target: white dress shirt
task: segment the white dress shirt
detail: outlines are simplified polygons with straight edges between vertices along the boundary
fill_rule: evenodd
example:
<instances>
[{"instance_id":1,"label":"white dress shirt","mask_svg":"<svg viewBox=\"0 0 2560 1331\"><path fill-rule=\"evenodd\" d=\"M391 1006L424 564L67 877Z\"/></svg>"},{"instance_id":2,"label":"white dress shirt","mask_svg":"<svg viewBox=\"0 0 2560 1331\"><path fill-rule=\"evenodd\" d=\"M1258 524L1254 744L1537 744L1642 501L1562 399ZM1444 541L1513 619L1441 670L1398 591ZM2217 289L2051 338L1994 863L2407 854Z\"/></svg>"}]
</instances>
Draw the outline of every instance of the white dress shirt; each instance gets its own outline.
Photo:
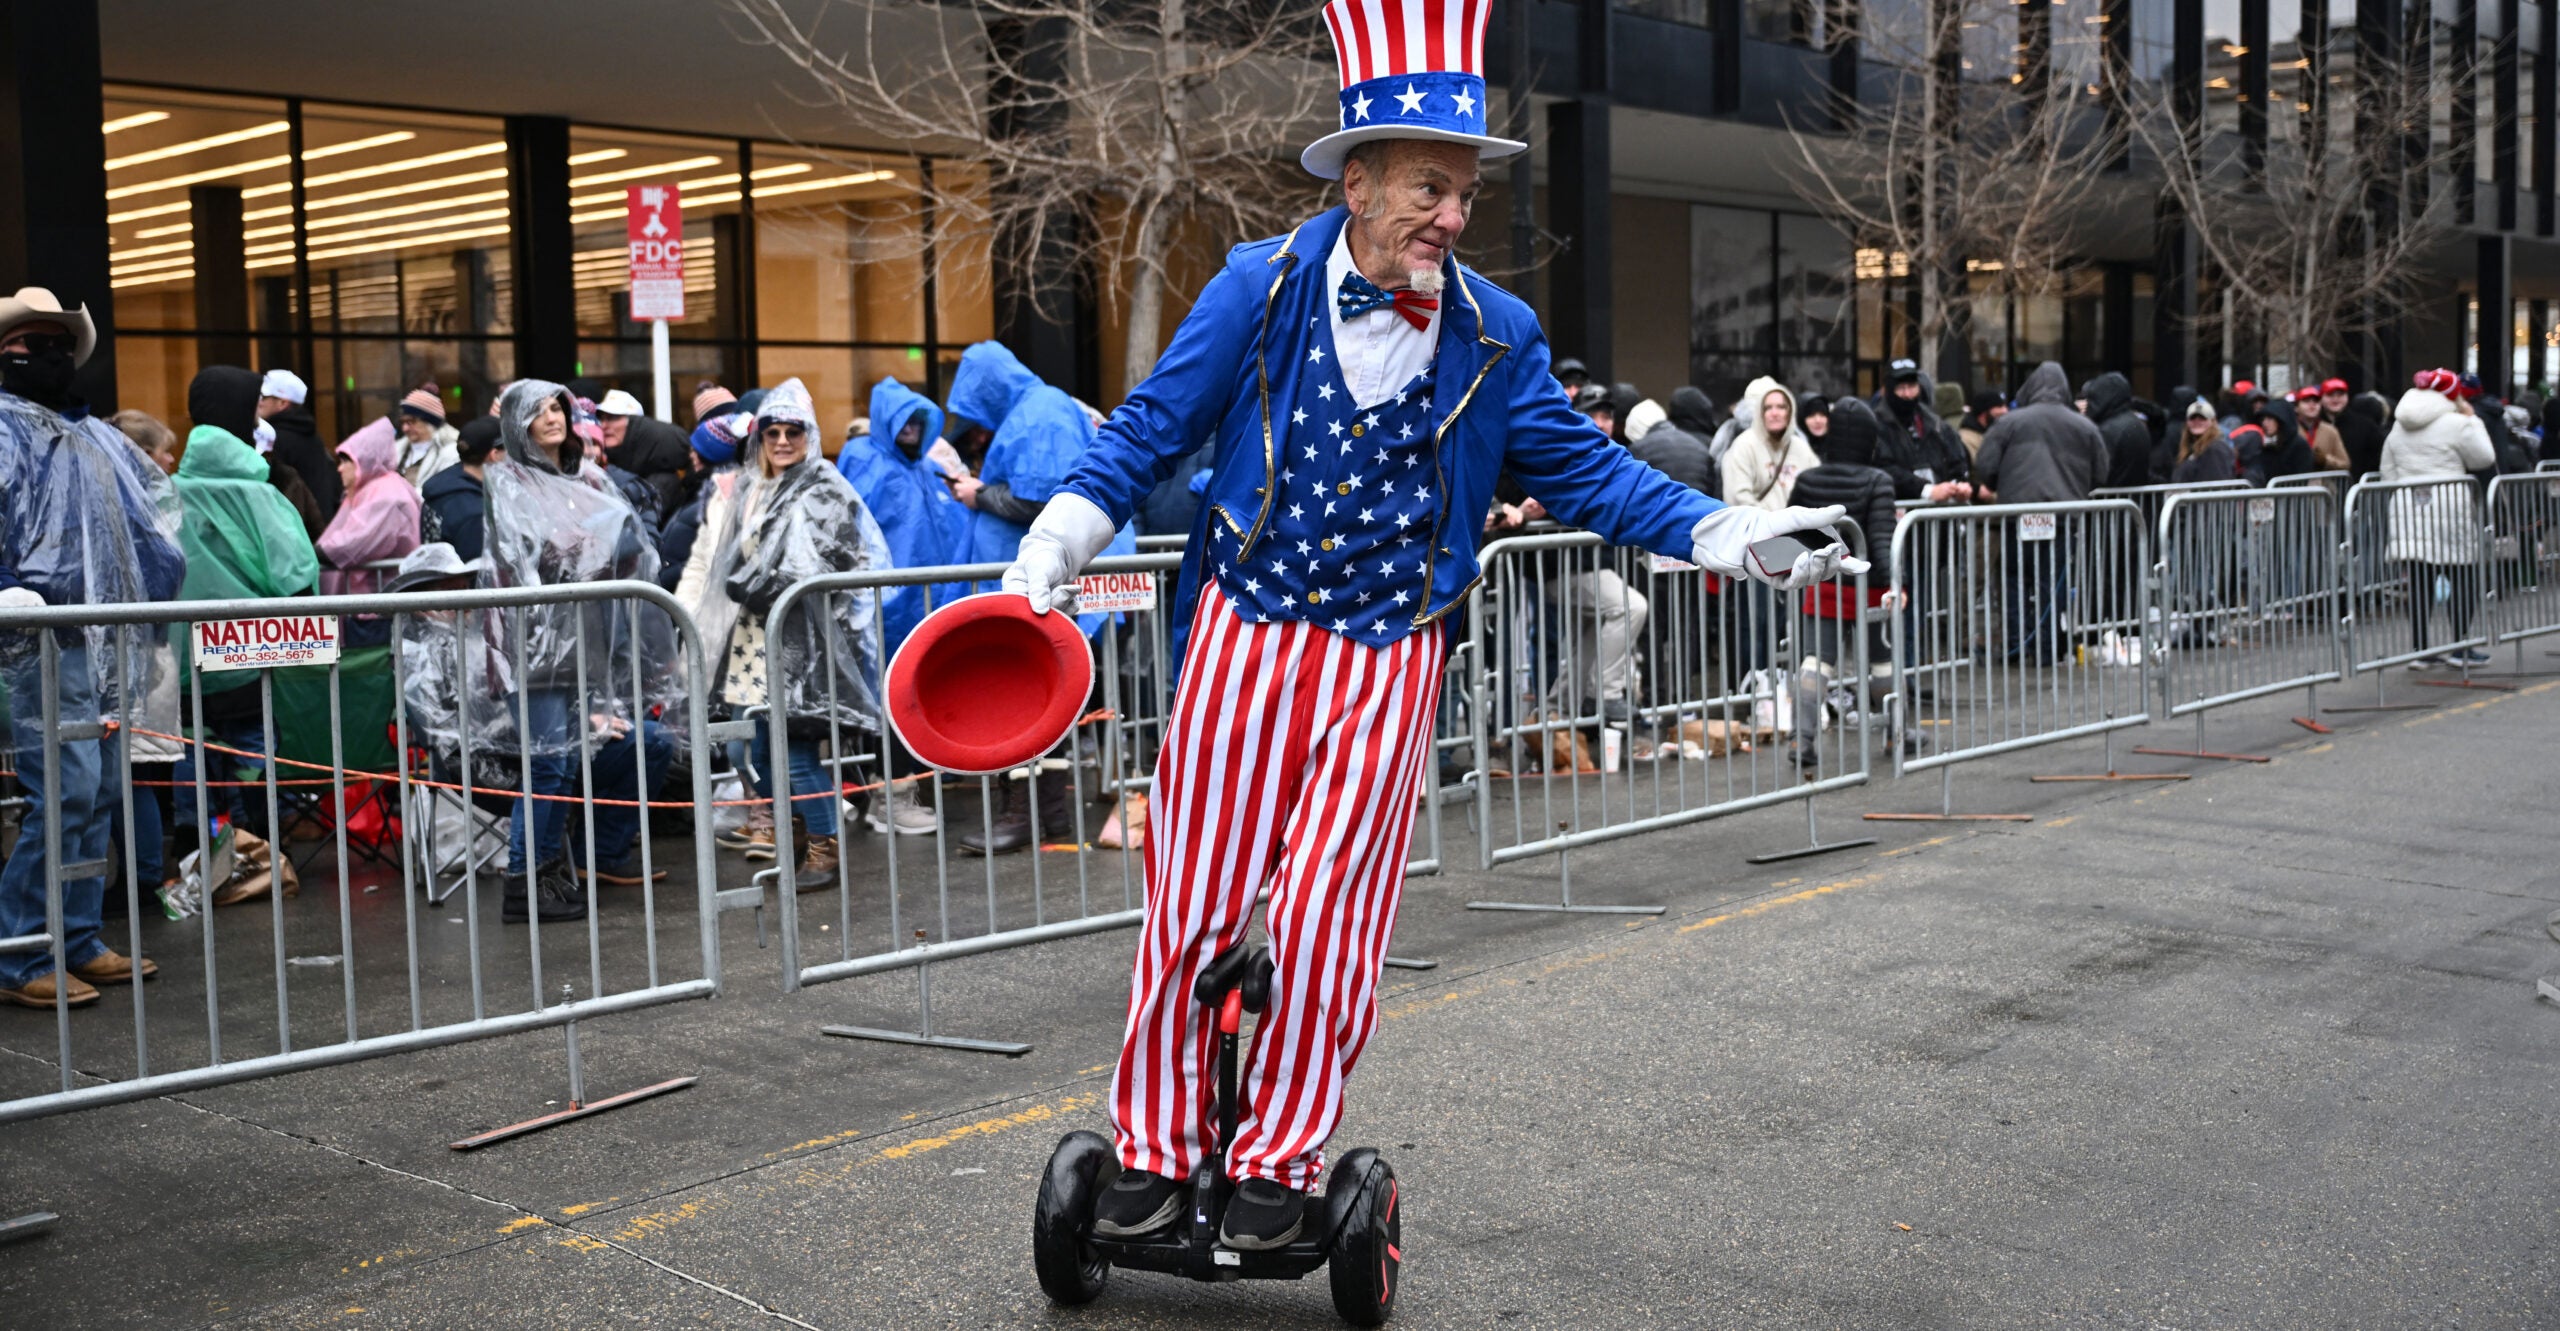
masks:
<instances>
[{"instance_id":1,"label":"white dress shirt","mask_svg":"<svg viewBox=\"0 0 2560 1331\"><path fill-rule=\"evenodd\" d=\"M1355 405L1365 409L1386 401L1432 363L1438 342L1441 310L1429 310L1427 324L1418 330L1392 309L1378 309L1349 320L1343 319L1338 296L1344 276L1355 268L1347 246L1347 223L1329 258L1326 273L1326 305L1340 371Z\"/></svg>"}]
</instances>

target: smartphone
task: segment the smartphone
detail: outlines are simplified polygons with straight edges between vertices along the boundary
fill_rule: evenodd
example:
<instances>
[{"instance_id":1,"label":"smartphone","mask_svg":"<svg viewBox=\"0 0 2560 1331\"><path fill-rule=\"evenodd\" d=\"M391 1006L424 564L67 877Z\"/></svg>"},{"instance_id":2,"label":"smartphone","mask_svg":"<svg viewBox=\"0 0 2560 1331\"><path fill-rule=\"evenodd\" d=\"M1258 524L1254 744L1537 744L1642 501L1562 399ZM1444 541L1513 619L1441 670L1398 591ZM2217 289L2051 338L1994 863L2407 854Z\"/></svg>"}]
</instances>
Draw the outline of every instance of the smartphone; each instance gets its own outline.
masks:
<instances>
[{"instance_id":1,"label":"smartphone","mask_svg":"<svg viewBox=\"0 0 2560 1331\"><path fill-rule=\"evenodd\" d=\"M1746 549L1756 566L1765 576L1784 577L1792 570L1798 558L1809 552L1830 547L1835 541L1829 532L1808 532L1783 534L1751 543Z\"/></svg>"}]
</instances>

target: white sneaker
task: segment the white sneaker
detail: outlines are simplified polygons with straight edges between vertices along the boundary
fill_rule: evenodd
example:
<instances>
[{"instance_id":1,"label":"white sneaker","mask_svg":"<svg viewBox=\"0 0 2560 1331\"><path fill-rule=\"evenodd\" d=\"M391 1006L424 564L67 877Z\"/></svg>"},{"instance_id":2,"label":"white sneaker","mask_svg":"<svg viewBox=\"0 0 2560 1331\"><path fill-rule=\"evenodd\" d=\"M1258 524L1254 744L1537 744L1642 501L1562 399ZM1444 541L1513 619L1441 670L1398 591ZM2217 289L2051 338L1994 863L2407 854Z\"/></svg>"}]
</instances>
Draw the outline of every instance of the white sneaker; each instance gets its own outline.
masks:
<instances>
[{"instance_id":1,"label":"white sneaker","mask_svg":"<svg viewBox=\"0 0 2560 1331\"><path fill-rule=\"evenodd\" d=\"M888 833L893 825L898 835L930 835L941 826L938 813L921 802L916 793L917 783L911 781L892 786L883 801L875 802L865 820L874 833Z\"/></svg>"}]
</instances>

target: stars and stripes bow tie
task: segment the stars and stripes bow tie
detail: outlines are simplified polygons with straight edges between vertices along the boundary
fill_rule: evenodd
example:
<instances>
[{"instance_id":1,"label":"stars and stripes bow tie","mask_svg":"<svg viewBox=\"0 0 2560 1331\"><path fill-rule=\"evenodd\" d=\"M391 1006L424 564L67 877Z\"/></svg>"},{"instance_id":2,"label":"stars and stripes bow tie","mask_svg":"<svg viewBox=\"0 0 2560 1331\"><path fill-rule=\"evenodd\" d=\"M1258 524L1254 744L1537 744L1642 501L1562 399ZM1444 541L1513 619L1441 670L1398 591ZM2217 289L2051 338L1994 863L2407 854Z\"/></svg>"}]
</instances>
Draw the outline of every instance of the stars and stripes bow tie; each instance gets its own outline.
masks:
<instances>
[{"instance_id":1,"label":"stars and stripes bow tie","mask_svg":"<svg viewBox=\"0 0 2560 1331\"><path fill-rule=\"evenodd\" d=\"M1429 312L1438 310L1439 301L1408 288L1389 292L1377 286L1355 270L1345 273L1338 295L1339 314L1346 321L1379 309L1391 308L1418 331L1429 326Z\"/></svg>"}]
</instances>

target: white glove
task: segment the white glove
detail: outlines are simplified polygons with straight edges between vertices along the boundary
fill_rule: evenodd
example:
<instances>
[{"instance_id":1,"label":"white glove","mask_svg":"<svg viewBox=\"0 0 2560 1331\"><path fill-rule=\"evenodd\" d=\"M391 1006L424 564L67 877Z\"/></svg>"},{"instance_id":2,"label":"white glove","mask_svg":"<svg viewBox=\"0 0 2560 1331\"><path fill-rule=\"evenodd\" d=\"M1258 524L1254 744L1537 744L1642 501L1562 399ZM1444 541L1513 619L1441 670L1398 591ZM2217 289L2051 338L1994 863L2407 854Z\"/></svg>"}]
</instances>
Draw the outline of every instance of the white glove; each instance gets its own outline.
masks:
<instances>
[{"instance_id":1,"label":"white glove","mask_svg":"<svg viewBox=\"0 0 2560 1331\"><path fill-rule=\"evenodd\" d=\"M1076 574L1109 544L1117 530L1106 514L1090 501L1069 491L1055 493L1019 543L1016 561L1002 574L1001 587L1005 592L1026 595L1035 613L1044 614L1054 609L1074 613L1076 606Z\"/></svg>"},{"instance_id":2,"label":"white glove","mask_svg":"<svg viewBox=\"0 0 2560 1331\"><path fill-rule=\"evenodd\" d=\"M45 602L39 593L22 586L0 590L0 610L20 608L34 608L43 606Z\"/></svg>"},{"instance_id":3,"label":"white glove","mask_svg":"<svg viewBox=\"0 0 2560 1331\"><path fill-rule=\"evenodd\" d=\"M1692 530L1693 562L1726 576L1750 578L1783 590L1793 591L1843 573L1855 575L1869 571L1868 562L1850 557L1844 544L1838 542L1805 551L1786 569L1766 569L1751 555L1750 545L1771 537L1823 530L1844 517L1846 511L1838 505L1818 509L1798 508L1771 511L1731 504L1703 518Z\"/></svg>"}]
</instances>

